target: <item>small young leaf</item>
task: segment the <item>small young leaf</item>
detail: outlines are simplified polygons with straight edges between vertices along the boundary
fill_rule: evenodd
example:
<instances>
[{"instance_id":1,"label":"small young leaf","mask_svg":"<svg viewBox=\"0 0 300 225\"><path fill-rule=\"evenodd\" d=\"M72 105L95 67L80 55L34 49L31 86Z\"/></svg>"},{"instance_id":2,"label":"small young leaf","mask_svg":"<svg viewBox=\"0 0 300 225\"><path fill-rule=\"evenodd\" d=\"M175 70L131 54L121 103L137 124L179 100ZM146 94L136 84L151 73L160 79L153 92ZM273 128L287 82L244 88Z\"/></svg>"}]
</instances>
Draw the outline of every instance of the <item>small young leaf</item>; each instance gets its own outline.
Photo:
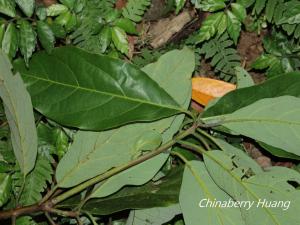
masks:
<instances>
[{"instance_id":1,"label":"small young leaf","mask_svg":"<svg viewBox=\"0 0 300 225\"><path fill-rule=\"evenodd\" d=\"M257 58L251 65L252 68L257 69L265 69L272 65L277 59L274 55L268 54L263 54Z\"/></svg>"},{"instance_id":2,"label":"small young leaf","mask_svg":"<svg viewBox=\"0 0 300 225\"><path fill-rule=\"evenodd\" d=\"M11 17L15 17L16 15L15 5L15 1L13 0L0 0L0 13L2 13L6 15Z\"/></svg>"},{"instance_id":3,"label":"small young leaf","mask_svg":"<svg viewBox=\"0 0 300 225\"><path fill-rule=\"evenodd\" d=\"M238 18L240 22L243 22L247 15L247 13L245 7L237 3L233 3L231 4L232 12L237 18Z\"/></svg>"},{"instance_id":4,"label":"small young leaf","mask_svg":"<svg viewBox=\"0 0 300 225\"><path fill-rule=\"evenodd\" d=\"M15 0L18 5L22 10L27 17L31 17L33 14L35 6L35 0Z\"/></svg>"},{"instance_id":5,"label":"small young leaf","mask_svg":"<svg viewBox=\"0 0 300 225\"><path fill-rule=\"evenodd\" d=\"M258 14L260 14L264 7L265 7L266 3L267 0L256 0L255 3L254 7L254 11Z\"/></svg>"},{"instance_id":6,"label":"small young leaf","mask_svg":"<svg viewBox=\"0 0 300 225\"><path fill-rule=\"evenodd\" d=\"M60 4L54 4L48 7L47 8L47 16L57 16L68 11L68 7L64 5Z\"/></svg>"},{"instance_id":7,"label":"small young leaf","mask_svg":"<svg viewBox=\"0 0 300 225\"><path fill-rule=\"evenodd\" d=\"M115 21L115 26L116 26L122 29L127 33L132 34L137 34L137 31L134 23L130 20L126 18L120 18Z\"/></svg>"},{"instance_id":8,"label":"small young leaf","mask_svg":"<svg viewBox=\"0 0 300 225\"><path fill-rule=\"evenodd\" d=\"M5 109L5 113L11 130L11 136L13 149L17 160L22 172L24 176L28 174L34 167L36 158L37 150L37 136L33 112L31 101L31 99L21 78L19 74L13 75L11 71L12 67L6 55L0 51L0 71L1 69L0 78L2 81L0 85L0 95L3 101Z\"/></svg>"},{"instance_id":9,"label":"small young leaf","mask_svg":"<svg viewBox=\"0 0 300 225\"><path fill-rule=\"evenodd\" d=\"M46 7L40 6L38 8L37 6L36 12L37 18L38 16L39 20L45 20L47 17L47 12Z\"/></svg>"},{"instance_id":10,"label":"small young leaf","mask_svg":"<svg viewBox=\"0 0 300 225\"><path fill-rule=\"evenodd\" d=\"M76 2L77 5L78 3L78 1L76 0L59 0L62 4L66 6L70 9L73 9Z\"/></svg>"},{"instance_id":11,"label":"small young leaf","mask_svg":"<svg viewBox=\"0 0 300 225\"><path fill-rule=\"evenodd\" d=\"M112 40L117 49L118 49L121 53L128 54L129 50L128 39L127 41L127 36L126 32L122 29L116 26L111 28L112 38Z\"/></svg>"},{"instance_id":12,"label":"small young leaf","mask_svg":"<svg viewBox=\"0 0 300 225\"><path fill-rule=\"evenodd\" d=\"M66 31L69 32L71 31L76 27L77 23L77 18L75 14L73 12L70 17L65 26Z\"/></svg>"},{"instance_id":13,"label":"small young leaf","mask_svg":"<svg viewBox=\"0 0 300 225\"><path fill-rule=\"evenodd\" d=\"M54 47L55 39L54 35L51 29L48 24L42 21L38 21L37 24L37 34L40 42L44 49L50 54L52 51Z\"/></svg>"},{"instance_id":14,"label":"small young leaf","mask_svg":"<svg viewBox=\"0 0 300 225\"><path fill-rule=\"evenodd\" d=\"M16 225L38 225L31 217L27 216L20 216L22 217L18 217L16 220Z\"/></svg>"},{"instance_id":15,"label":"small young leaf","mask_svg":"<svg viewBox=\"0 0 300 225\"><path fill-rule=\"evenodd\" d=\"M11 59L14 58L18 48L18 33L14 23L10 23L7 27L2 41L2 48L3 52L7 54Z\"/></svg>"},{"instance_id":16,"label":"small young leaf","mask_svg":"<svg viewBox=\"0 0 300 225\"><path fill-rule=\"evenodd\" d=\"M123 14L124 18L127 18L135 22L140 22L142 19L142 17L147 8L151 5L151 1L149 0L130 0L128 1L127 2L126 7L124 7L122 11L122 16Z\"/></svg>"},{"instance_id":17,"label":"small young leaf","mask_svg":"<svg viewBox=\"0 0 300 225\"><path fill-rule=\"evenodd\" d=\"M226 5L224 1L225 0L204 0L206 1L201 1L201 3L198 3L196 6L196 8L199 8L203 10L204 11L214 12L224 8L226 7Z\"/></svg>"},{"instance_id":18,"label":"small young leaf","mask_svg":"<svg viewBox=\"0 0 300 225\"><path fill-rule=\"evenodd\" d=\"M65 26L71 18L72 15L70 11L67 11L62 13L55 19L55 23L61 25L61 26Z\"/></svg>"},{"instance_id":19,"label":"small young leaf","mask_svg":"<svg viewBox=\"0 0 300 225\"><path fill-rule=\"evenodd\" d=\"M227 17L228 19L227 24L228 22L228 26L227 30L229 35L233 40L236 45L238 40L238 39L240 35L241 27L241 23L237 17L230 11L228 9L227 13Z\"/></svg>"},{"instance_id":20,"label":"small young leaf","mask_svg":"<svg viewBox=\"0 0 300 225\"><path fill-rule=\"evenodd\" d=\"M266 13L265 11L266 17L268 22L272 22L273 18L273 17L275 10L276 7L279 2L279 0L268 0L266 7Z\"/></svg>"},{"instance_id":21,"label":"small young leaf","mask_svg":"<svg viewBox=\"0 0 300 225\"><path fill-rule=\"evenodd\" d=\"M1 24L0 27L0 43L1 45L5 32L6 25L5 24Z\"/></svg>"},{"instance_id":22,"label":"small young leaf","mask_svg":"<svg viewBox=\"0 0 300 225\"><path fill-rule=\"evenodd\" d=\"M237 80L237 88L242 88L249 87L254 85L254 82L251 76L244 68L240 67L236 67L235 69Z\"/></svg>"},{"instance_id":23,"label":"small young leaf","mask_svg":"<svg viewBox=\"0 0 300 225\"><path fill-rule=\"evenodd\" d=\"M23 206L25 206L33 204L41 200L42 198L42 194L47 186L47 182L51 183L52 179L53 170L51 166L51 162L45 156L39 155L37 158L36 164L34 169L29 173L25 180L25 186L20 197L19 203Z\"/></svg>"},{"instance_id":24,"label":"small young leaf","mask_svg":"<svg viewBox=\"0 0 300 225\"><path fill-rule=\"evenodd\" d=\"M29 60L32 55L34 50L35 50L36 41L36 33L33 29L32 25L27 21L26 20L22 20L18 22L20 31L19 42L20 50L22 54L24 57L25 63L28 65Z\"/></svg>"},{"instance_id":25,"label":"small young leaf","mask_svg":"<svg viewBox=\"0 0 300 225\"><path fill-rule=\"evenodd\" d=\"M111 28L109 26L105 26L101 31L99 35L100 42L101 44L101 53L104 53L110 44L111 42L111 36L112 36L111 32Z\"/></svg>"},{"instance_id":26,"label":"small young leaf","mask_svg":"<svg viewBox=\"0 0 300 225\"><path fill-rule=\"evenodd\" d=\"M218 27L223 16L223 13L219 12L219 13L212 14L207 17L203 23L199 33L196 38L196 43L199 43L209 39L215 35L217 31Z\"/></svg>"},{"instance_id":27,"label":"small young leaf","mask_svg":"<svg viewBox=\"0 0 300 225\"><path fill-rule=\"evenodd\" d=\"M223 13L222 18L221 17L220 22L217 29L218 30L217 33L218 36L222 35L225 31L226 31L228 22L227 21L227 17L225 13Z\"/></svg>"},{"instance_id":28,"label":"small young leaf","mask_svg":"<svg viewBox=\"0 0 300 225\"><path fill-rule=\"evenodd\" d=\"M12 182L11 175L2 173L0 173L0 207L1 207L9 200L12 186Z\"/></svg>"},{"instance_id":29,"label":"small young leaf","mask_svg":"<svg viewBox=\"0 0 300 225\"><path fill-rule=\"evenodd\" d=\"M184 7L186 0L175 0L176 12L175 10L176 14L178 14L180 10Z\"/></svg>"}]
</instances>

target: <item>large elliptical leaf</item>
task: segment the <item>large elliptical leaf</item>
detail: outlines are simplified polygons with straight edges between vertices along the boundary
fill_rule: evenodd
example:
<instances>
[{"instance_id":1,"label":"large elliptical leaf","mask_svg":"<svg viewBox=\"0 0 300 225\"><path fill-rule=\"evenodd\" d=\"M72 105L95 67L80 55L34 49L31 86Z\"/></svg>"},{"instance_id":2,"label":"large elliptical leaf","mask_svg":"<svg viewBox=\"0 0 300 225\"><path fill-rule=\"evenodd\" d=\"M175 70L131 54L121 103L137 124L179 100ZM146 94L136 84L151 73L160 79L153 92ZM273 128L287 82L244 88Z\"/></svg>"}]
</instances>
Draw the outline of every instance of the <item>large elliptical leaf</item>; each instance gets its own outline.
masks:
<instances>
[{"instance_id":1,"label":"large elliptical leaf","mask_svg":"<svg viewBox=\"0 0 300 225\"><path fill-rule=\"evenodd\" d=\"M57 168L56 176L59 186L64 187L70 187L104 172L111 168L125 163L132 160L142 154L142 150L152 150L159 146L161 142L165 143L177 132L182 122L184 115L179 115L148 123L139 123L126 125L116 129L100 132L99 133L82 131L78 132L73 145L60 162ZM194 66L194 55L188 48L181 51L176 50L168 53L161 57L157 63L152 64L145 68L150 77L154 80L170 94L183 108L187 108L190 100L191 92L191 83L190 79ZM115 176L104 184L93 194L93 197L102 197L115 192L128 182L135 185L145 183L152 178L166 160L169 154L162 154L144 163L143 169L137 169L140 165L125 171L119 175ZM178 54L185 56L182 58L177 58ZM151 138L151 146L149 146L149 134ZM121 174L127 174L128 171L128 177ZM174 70L175 65L179 65ZM178 93L178 88L182 90Z\"/></svg>"},{"instance_id":2,"label":"large elliptical leaf","mask_svg":"<svg viewBox=\"0 0 300 225\"><path fill-rule=\"evenodd\" d=\"M183 179L180 194L180 198L179 202L183 213L184 219L186 225L193 225L198 224L201 220L203 224L216 225L229 225L236 224L243 225L245 224L241 216L240 209L235 207L210 207L206 205L209 201L212 202L215 200L222 201L229 201L230 196L219 188L214 182L207 171L205 167L203 162L197 161L190 161L187 162L183 177Z\"/></svg>"},{"instance_id":3,"label":"large elliptical leaf","mask_svg":"<svg viewBox=\"0 0 300 225\"><path fill-rule=\"evenodd\" d=\"M214 105L206 109L204 113L203 112L203 117L208 117L231 113L241 108L251 104L261 99L266 98L271 98L285 95L289 95L297 97L300 97L300 72L294 72L274 77L270 79L263 83L258 85L245 88L238 89L234 91L230 92L223 97Z\"/></svg>"},{"instance_id":4,"label":"large elliptical leaf","mask_svg":"<svg viewBox=\"0 0 300 225\"><path fill-rule=\"evenodd\" d=\"M151 181L146 184L142 186L136 187L128 186L130 187L125 187L118 192L113 195L104 198L100 198L89 200L82 209L96 215L107 215L128 209L144 209L156 207L166 207L178 203L179 197L180 185L181 187L183 168L179 167L172 170L163 178L155 182ZM141 201L141 199L147 199L147 201Z\"/></svg>"},{"instance_id":5,"label":"large elliptical leaf","mask_svg":"<svg viewBox=\"0 0 300 225\"><path fill-rule=\"evenodd\" d=\"M231 114L205 118L203 120L207 124L213 123L219 121L221 125L229 129L235 133L243 135L265 143L272 146L282 149L293 154L300 155L300 149L299 151L300 141L299 135L300 133L300 99L293 96L280 96L282 97L263 99L258 101L250 105L240 109Z\"/></svg>"},{"instance_id":6,"label":"large elliptical leaf","mask_svg":"<svg viewBox=\"0 0 300 225\"><path fill-rule=\"evenodd\" d=\"M150 64L143 68L146 73L162 87L178 102L185 108L187 109L191 98L191 83L190 79L195 65L194 55L192 51L186 48L180 51L174 50L169 52L160 57L157 62ZM164 153L120 173L112 177L95 188L95 192L92 195L92 197L104 197L114 193L125 185L141 185L152 179L169 157L169 154ZM164 143L171 139L180 127L184 119L184 115L178 115L171 118L164 119L157 122L164 126L166 129L162 134L162 143ZM153 122L147 125L150 129L156 122ZM179 54L182 57L178 57ZM143 126L141 123L139 126Z\"/></svg>"},{"instance_id":7,"label":"large elliptical leaf","mask_svg":"<svg viewBox=\"0 0 300 225\"><path fill-rule=\"evenodd\" d=\"M89 130L102 130L111 128L135 121L149 121L158 119L185 111L170 97L171 96L143 72L134 66L123 61L100 55L91 54L75 47L62 47L54 49L51 55L41 52L34 55L30 64L29 69L27 69L23 61L17 61L13 66L21 73L31 95L34 107L44 115L64 125Z\"/></svg>"},{"instance_id":8,"label":"large elliptical leaf","mask_svg":"<svg viewBox=\"0 0 300 225\"><path fill-rule=\"evenodd\" d=\"M12 67L5 53L0 50L0 77L1 81L0 86L0 95L3 101L5 109L6 116L11 130L11 136L14 152L22 172L24 176L28 174L34 167L37 153L37 135L34 118L32 106L30 97L22 80L19 74L13 75L11 71Z\"/></svg>"},{"instance_id":9,"label":"large elliptical leaf","mask_svg":"<svg viewBox=\"0 0 300 225\"><path fill-rule=\"evenodd\" d=\"M245 203L241 209L242 217L247 225L257 225L258 220L260 224L277 225L299 225L300 195L300 191L295 189L289 182L290 181L300 184L300 176L298 172L293 170L282 167L272 167L266 172L262 172L250 177L243 169L236 166L232 161L232 157L221 151L209 151L204 156L205 165L210 175L218 186L231 196L237 201L250 202L254 204L249 208ZM264 200L267 204L263 206Z\"/></svg>"}]
</instances>

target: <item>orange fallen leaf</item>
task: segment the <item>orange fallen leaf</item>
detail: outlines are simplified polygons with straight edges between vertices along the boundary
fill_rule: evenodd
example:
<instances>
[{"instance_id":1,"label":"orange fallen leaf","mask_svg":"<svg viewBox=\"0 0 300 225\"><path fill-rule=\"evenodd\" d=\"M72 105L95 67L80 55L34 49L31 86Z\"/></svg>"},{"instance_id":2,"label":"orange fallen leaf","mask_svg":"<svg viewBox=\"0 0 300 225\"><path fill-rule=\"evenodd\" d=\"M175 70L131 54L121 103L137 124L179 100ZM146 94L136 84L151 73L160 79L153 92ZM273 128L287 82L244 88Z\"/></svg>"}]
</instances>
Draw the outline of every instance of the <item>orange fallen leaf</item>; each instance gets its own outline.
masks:
<instances>
[{"instance_id":1,"label":"orange fallen leaf","mask_svg":"<svg viewBox=\"0 0 300 225\"><path fill-rule=\"evenodd\" d=\"M214 79L202 77L196 77L192 79L192 99L197 102L205 106L212 100L218 97L221 97L227 93L236 89L236 85L226 82Z\"/></svg>"}]
</instances>

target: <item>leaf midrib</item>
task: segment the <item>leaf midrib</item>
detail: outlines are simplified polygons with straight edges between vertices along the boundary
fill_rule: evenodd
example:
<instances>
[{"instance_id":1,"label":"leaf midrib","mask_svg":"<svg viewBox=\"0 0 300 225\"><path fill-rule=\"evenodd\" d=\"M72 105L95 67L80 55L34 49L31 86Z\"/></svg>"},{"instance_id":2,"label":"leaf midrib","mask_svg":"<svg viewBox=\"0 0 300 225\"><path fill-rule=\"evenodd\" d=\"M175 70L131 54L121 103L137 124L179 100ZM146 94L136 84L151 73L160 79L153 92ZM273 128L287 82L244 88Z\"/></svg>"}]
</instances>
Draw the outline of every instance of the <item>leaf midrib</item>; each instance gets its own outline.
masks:
<instances>
[{"instance_id":1,"label":"leaf midrib","mask_svg":"<svg viewBox=\"0 0 300 225\"><path fill-rule=\"evenodd\" d=\"M120 95L119 95L112 93L101 91L93 89L87 88L80 86L76 86L64 83L57 82L52 80L43 78L36 76L31 75L24 73L21 74L24 76L26 76L30 78L46 82L54 84L71 88L78 89L83 91L92 92L99 94L116 97L117 98L124 99L128 101L132 101L144 104L147 104L162 108L166 108L178 111L179 112L183 112L187 111L182 108L174 107L173 107L169 105L162 105L147 101L144 101L140 99L134 98L130 98L126 96Z\"/></svg>"}]
</instances>

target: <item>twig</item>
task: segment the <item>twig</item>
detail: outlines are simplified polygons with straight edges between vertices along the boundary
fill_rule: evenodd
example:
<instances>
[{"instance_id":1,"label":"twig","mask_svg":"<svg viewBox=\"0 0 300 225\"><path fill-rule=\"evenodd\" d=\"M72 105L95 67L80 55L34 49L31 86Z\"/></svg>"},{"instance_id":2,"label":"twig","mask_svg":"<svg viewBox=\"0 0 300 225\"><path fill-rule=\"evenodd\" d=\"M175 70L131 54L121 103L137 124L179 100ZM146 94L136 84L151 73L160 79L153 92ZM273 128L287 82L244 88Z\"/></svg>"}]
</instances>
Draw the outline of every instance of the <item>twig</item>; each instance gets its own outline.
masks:
<instances>
[{"instance_id":1,"label":"twig","mask_svg":"<svg viewBox=\"0 0 300 225\"><path fill-rule=\"evenodd\" d=\"M54 208L55 205L76 194L84 190L90 186L100 182L125 170L137 165L150 159L166 151L175 144L182 139L194 133L199 125L195 122L191 127L186 130L179 133L178 135L155 150L148 153L135 160L121 166L112 169L103 174L97 176L69 190L42 203L24 207L22 208L18 208L0 212L0 220L18 216L32 214L38 212L43 212L54 213L66 217L71 217L75 218L80 215L78 212L70 211L62 211ZM53 191L51 191L48 195L52 195Z\"/></svg>"},{"instance_id":2,"label":"twig","mask_svg":"<svg viewBox=\"0 0 300 225\"><path fill-rule=\"evenodd\" d=\"M45 215L51 225L56 225L56 224L53 220L52 218L48 212L45 212Z\"/></svg>"}]
</instances>

